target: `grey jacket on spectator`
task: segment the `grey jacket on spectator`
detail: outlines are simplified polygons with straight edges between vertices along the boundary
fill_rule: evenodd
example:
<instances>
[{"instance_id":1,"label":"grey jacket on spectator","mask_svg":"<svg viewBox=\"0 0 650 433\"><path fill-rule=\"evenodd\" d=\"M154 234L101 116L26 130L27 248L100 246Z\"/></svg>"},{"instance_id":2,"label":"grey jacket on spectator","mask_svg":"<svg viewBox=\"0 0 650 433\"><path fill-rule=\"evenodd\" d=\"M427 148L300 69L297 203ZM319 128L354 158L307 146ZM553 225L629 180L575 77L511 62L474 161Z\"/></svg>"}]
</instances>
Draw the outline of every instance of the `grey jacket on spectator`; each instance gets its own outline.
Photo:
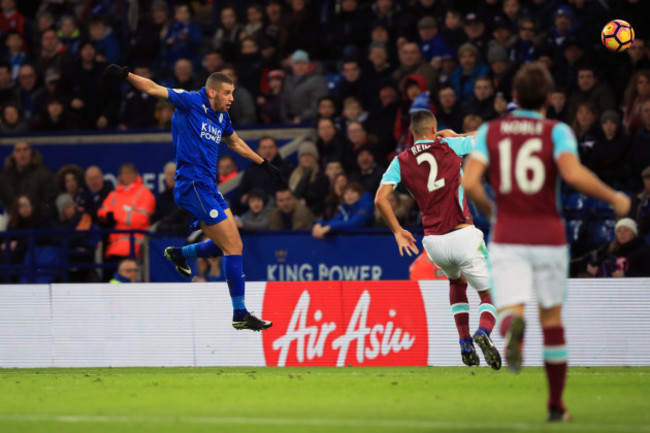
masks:
<instances>
[{"instance_id":1,"label":"grey jacket on spectator","mask_svg":"<svg viewBox=\"0 0 650 433\"><path fill-rule=\"evenodd\" d=\"M256 214L249 210L240 218L243 224L242 229L247 231L260 230L269 230L271 222L271 217L275 209L274 206L267 203L264 207L260 212Z\"/></svg>"},{"instance_id":2,"label":"grey jacket on spectator","mask_svg":"<svg viewBox=\"0 0 650 433\"><path fill-rule=\"evenodd\" d=\"M301 123L314 121L317 116L318 99L329 94L329 89L326 80L320 75L309 74L304 76L298 77L290 76L285 79L284 90L284 96L281 109L281 118L283 122L292 123L295 117L299 117Z\"/></svg>"}]
</instances>

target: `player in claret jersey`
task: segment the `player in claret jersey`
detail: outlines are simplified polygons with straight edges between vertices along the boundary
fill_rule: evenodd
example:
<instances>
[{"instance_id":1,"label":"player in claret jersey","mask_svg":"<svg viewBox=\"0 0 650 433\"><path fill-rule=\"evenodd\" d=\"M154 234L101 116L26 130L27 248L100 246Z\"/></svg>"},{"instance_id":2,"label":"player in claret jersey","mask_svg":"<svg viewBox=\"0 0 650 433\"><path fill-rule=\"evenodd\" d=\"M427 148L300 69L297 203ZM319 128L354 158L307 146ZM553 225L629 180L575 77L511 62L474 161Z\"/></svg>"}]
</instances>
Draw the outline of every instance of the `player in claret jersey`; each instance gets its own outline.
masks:
<instances>
[{"instance_id":1,"label":"player in claret jersey","mask_svg":"<svg viewBox=\"0 0 650 433\"><path fill-rule=\"evenodd\" d=\"M561 314L562 305L565 295L569 251L566 242L564 224L558 209L558 185L560 177L578 191L610 203L618 216L627 215L630 204L628 197L609 188L578 161L576 138L565 123L544 119L548 96L553 88L552 77L540 62L525 64L516 74L513 90L519 108L510 116L489 122L478 129L474 148L467 163L463 183L467 195L491 219L493 206L480 182L486 170L491 184L495 192L496 214L489 251L493 282L493 293L500 317L500 332L506 339L506 360L511 370L518 371L522 364L522 347L525 325L523 316L524 306L534 291L539 305L539 317L543 332L545 369L549 388L548 421L565 421L571 419L563 404L562 396L567 372L567 351Z\"/></svg>"},{"instance_id":2,"label":"player in claret jersey","mask_svg":"<svg viewBox=\"0 0 650 433\"><path fill-rule=\"evenodd\" d=\"M469 136L443 137L438 134L436 118L430 111L422 110L411 114L411 128L415 144L395 157L383 177L374 202L394 234L401 254L418 253L414 237L400 226L388 201L388 195L401 182L413 195L421 211L425 234L423 245L429 256L450 279L450 302L460 339L462 361L469 366L478 366L479 361L473 342L477 343L482 350L486 361L491 368L498 370L501 366L500 354L491 341L490 335L496 320L496 311L489 293L490 286L483 233L474 226L464 198L461 183L461 158L471 150L473 139ZM479 328L472 337L469 331L469 306L466 291L468 282L478 293L481 299L479 310Z\"/></svg>"}]
</instances>

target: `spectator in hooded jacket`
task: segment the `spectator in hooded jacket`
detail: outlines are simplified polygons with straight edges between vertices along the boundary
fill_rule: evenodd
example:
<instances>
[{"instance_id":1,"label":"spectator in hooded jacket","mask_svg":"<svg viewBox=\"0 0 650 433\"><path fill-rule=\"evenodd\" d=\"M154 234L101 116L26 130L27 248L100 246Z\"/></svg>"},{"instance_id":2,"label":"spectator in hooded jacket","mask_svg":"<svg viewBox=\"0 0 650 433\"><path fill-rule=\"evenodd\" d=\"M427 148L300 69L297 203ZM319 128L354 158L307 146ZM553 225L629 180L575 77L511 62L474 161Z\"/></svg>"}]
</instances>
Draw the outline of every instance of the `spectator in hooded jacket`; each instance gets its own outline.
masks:
<instances>
[{"instance_id":1,"label":"spectator in hooded jacket","mask_svg":"<svg viewBox=\"0 0 650 433\"><path fill-rule=\"evenodd\" d=\"M596 140L591 153L591 160L584 162L601 180L613 188L619 190L623 189L627 186L627 182L630 172L630 168L627 162L627 158L629 146L629 140L623 130L620 120L620 116L615 110L607 110L601 115L600 122L600 129L596 134Z\"/></svg>"},{"instance_id":2,"label":"spectator in hooded jacket","mask_svg":"<svg viewBox=\"0 0 650 433\"><path fill-rule=\"evenodd\" d=\"M340 212L331 219L327 221L320 220L316 221L312 229L313 238L322 239L326 234L352 230L364 227L371 226L374 221L374 208L373 199L370 193L366 192L361 184L357 182L350 182L343 188L343 199L344 203L340 206Z\"/></svg>"}]
</instances>

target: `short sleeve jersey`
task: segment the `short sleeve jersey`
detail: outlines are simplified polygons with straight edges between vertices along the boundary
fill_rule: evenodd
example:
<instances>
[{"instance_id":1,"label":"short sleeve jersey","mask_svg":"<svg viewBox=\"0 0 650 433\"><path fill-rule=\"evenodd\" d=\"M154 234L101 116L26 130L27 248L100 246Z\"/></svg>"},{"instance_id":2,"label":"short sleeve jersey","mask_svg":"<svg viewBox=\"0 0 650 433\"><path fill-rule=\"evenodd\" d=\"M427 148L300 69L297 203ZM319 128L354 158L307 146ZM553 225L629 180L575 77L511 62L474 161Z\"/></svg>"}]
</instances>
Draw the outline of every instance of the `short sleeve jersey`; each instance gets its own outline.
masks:
<instances>
[{"instance_id":1,"label":"short sleeve jersey","mask_svg":"<svg viewBox=\"0 0 650 433\"><path fill-rule=\"evenodd\" d=\"M577 142L570 128L564 123L545 119L538 113L527 110L515 110L511 116L495 120L482 125L477 132L475 146L470 156L487 164L489 181L495 191L496 219L492 233L492 241L499 243L538 245L562 245L566 243L565 229L559 209L559 173L555 160L565 151L577 156Z\"/></svg>"},{"instance_id":2,"label":"short sleeve jersey","mask_svg":"<svg viewBox=\"0 0 650 433\"><path fill-rule=\"evenodd\" d=\"M176 156L175 160L177 167L176 176L177 180L191 180L206 183L212 183L216 182L219 144L223 136L231 136L234 132L228 114L215 112L211 107L204 87L203 88L199 91L188 92L181 89L168 89L168 101L176 107L172 120L172 138Z\"/></svg>"},{"instance_id":3,"label":"short sleeve jersey","mask_svg":"<svg viewBox=\"0 0 650 433\"><path fill-rule=\"evenodd\" d=\"M395 186L401 183L409 190L415 199L422 213L422 222L426 235L441 235L449 232L459 225L472 223L472 218L465 201L463 190L461 186L462 172L461 168L462 156L469 153L472 147L472 137L459 137L457 138L446 138L434 141L422 140L416 141L412 147L403 151L394 158L382 179L382 184L391 184Z\"/></svg>"}]
</instances>

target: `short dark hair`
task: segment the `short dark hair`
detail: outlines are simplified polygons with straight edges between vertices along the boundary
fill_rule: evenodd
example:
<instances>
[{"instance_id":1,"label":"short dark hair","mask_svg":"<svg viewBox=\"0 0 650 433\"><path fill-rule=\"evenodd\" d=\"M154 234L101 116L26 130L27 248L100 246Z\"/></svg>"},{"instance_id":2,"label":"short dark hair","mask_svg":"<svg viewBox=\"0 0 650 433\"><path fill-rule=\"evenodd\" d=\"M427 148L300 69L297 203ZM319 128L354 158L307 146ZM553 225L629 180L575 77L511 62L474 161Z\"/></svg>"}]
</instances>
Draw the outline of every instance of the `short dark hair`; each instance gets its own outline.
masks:
<instances>
[{"instance_id":1,"label":"short dark hair","mask_svg":"<svg viewBox=\"0 0 650 433\"><path fill-rule=\"evenodd\" d=\"M275 192L276 196L279 193L283 193L288 191L292 196L294 196L293 191L286 185L282 185L282 186L278 188Z\"/></svg>"},{"instance_id":2,"label":"short dark hair","mask_svg":"<svg viewBox=\"0 0 650 433\"><path fill-rule=\"evenodd\" d=\"M514 80L513 89L516 94L516 100L519 108L536 110L545 106L548 95L554 87L554 82L549 72L544 65L537 61L533 61L523 65L515 76Z\"/></svg>"},{"instance_id":3,"label":"short dark hair","mask_svg":"<svg viewBox=\"0 0 650 433\"><path fill-rule=\"evenodd\" d=\"M318 104L319 106L322 101L331 101L335 108L335 110L338 110L338 106L337 101L333 96L329 95L324 95L318 99Z\"/></svg>"},{"instance_id":4,"label":"short dark hair","mask_svg":"<svg viewBox=\"0 0 650 433\"><path fill-rule=\"evenodd\" d=\"M362 196L365 191L365 190L363 186L360 182L354 181L350 181L352 182L348 182L344 187L343 186L342 193L344 193L349 190L356 192Z\"/></svg>"},{"instance_id":5,"label":"short dark hair","mask_svg":"<svg viewBox=\"0 0 650 433\"><path fill-rule=\"evenodd\" d=\"M277 147L277 140L272 136L268 135L264 135L258 140L258 144L262 142L264 140L271 140L276 147Z\"/></svg>"},{"instance_id":6,"label":"short dark hair","mask_svg":"<svg viewBox=\"0 0 650 433\"><path fill-rule=\"evenodd\" d=\"M206 81L205 88L211 88L217 90L221 87L222 84L227 84L234 85L233 81L225 74L221 72L215 72L210 74Z\"/></svg>"},{"instance_id":7,"label":"short dark hair","mask_svg":"<svg viewBox=\"0 0 650 433\"><path fill-rule=\"evenodd\" d=\"M124 170L129 170L139 175L139 172L137 168L134 163L128 162L126 162L122 164L121 165L118 173L120 173Z\"/></svg>"},{"instance_id":8,"label":"short dark hair","mask_svg":"<svg viewBox=\"0 0 650 433\"><path fill-rule=\"evenodd\" d=\"M18 36L22 39L24 39L23 35L21 34L16 30L11 30L6 33L7 37L7 39L11 36Z\"/></svg>"},{"instance_id":9,"label":"short dark hair","mask_svg":"<svg viewBox=\"0 0 650 433\"><path fill-rule=\"evenodd\" d=\"M429 125L433 124L436 125L437 121L435 115L431 111L427 110L419 110L411 113L411 128L415 136L421 136L428 132Z\"/></svg>"}]
</instances>

